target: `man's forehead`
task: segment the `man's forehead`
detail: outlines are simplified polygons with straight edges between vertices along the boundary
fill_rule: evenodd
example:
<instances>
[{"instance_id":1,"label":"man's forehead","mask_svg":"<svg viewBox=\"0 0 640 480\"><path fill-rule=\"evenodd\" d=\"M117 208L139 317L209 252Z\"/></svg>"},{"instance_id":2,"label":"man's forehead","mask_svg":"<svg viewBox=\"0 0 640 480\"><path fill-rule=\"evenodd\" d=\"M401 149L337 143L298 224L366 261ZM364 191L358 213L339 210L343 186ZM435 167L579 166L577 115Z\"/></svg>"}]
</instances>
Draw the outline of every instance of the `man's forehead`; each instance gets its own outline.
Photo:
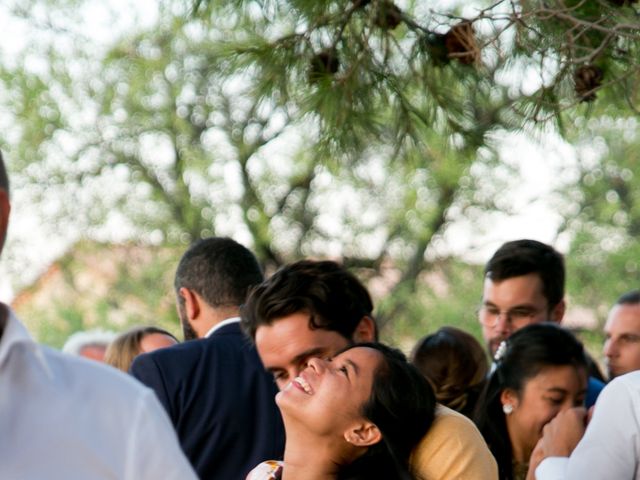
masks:
<instances>
[{"instance_id":1,"label":"man's forehead","mask_svg":"<svg viewBox=\"0 0 640 480\"><path fill-rule=\"evenodd\" d=\"M296 314L274 321L268 325L262 325L257 328L255 340L257 348L261 356L278 357L285 362L291 362L307 356L317 354L332 355L350 343L339 332L323 329L311 328L308 314Z\"/></svg>"},{"instance_id":2,"label":"man's forehead","mask_svg":"<svg viewBox=\"0 0 640 480\"><path fill-rule=\"evenodd\" d=\"M640 304L617 304L611 309L604 329L617 328L625 328L640 331Z\"/></svg>"},{"instance_id":3,"label":"man's forehead","mask_svg":"<svg viewBox=\"0 0 640 480\"><path fill-rule=\"evenodd\" d=\"M483 292L483 301L496 296L516 302L523 300L528 301L533 296L544 296L542 278L536 273L531 273L526 275L516 276L498 280L494 280L488 277L485 277Z\"/></svg>"}]
</instances>

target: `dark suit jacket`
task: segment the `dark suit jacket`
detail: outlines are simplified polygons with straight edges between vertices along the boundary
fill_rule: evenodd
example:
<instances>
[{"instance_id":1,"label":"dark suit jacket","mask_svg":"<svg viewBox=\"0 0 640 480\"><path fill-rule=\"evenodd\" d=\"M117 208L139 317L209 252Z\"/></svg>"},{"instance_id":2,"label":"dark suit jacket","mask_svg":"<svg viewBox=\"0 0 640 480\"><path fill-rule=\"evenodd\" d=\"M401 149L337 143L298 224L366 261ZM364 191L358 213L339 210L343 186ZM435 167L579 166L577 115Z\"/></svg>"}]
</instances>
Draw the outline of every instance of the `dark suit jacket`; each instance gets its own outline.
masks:
<instances>
[{"instance_id":1,"label":"dark suit jacket","mask_svg":"<svg viewBox=\"0 0 640 480\"><path fill-rule=\"evenodd\" d=\"M141 355L136 358L130 372L139 380L154 390L168 413L176 430L183 450L200 477L209 480L244 480L248 472L259 463L268 459L281 458L284 450L284 431L280 415L274 400L277 390L272 376L265 371L255 349L241 331L238 322L221 327L206 339L196 340Z\"/></svg>"}]
</instances>

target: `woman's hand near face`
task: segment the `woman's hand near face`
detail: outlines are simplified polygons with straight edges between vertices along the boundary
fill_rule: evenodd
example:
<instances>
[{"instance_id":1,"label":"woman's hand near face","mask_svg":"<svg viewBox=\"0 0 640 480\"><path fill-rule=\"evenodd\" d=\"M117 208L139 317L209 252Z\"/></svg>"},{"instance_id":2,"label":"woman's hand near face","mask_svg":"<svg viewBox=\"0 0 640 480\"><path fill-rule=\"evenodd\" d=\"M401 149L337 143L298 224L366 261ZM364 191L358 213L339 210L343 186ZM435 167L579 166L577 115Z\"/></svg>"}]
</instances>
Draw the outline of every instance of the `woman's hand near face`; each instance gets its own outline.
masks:
<instances>
[{"instance_id":1,"label":"woman's hand near face","mask_svg":"<svg viewBox=\"0 0 640 480\"><path fill-rule=\"evenodd\" d=\"M527 480L535 480L535 470L540 463L547 457L569 457L572 452L584 434L587 420L587 410L583 407L575 407L561 412L543 428L543 435L534 449L530 458Z\"/></svg>"},{"instance_id":2,"label":"woman's hand near face","mask_svg":"<svg viewBox=\"0 0 640 480\"><path fill-rule=\"evenodd\" d=\"M586 428L587 410L583 407L576 407L559 412L555 418L544 427L541 440L545 458L549 456L553 456L568 457L582 437Z\"/></svg>"}]
</instances>

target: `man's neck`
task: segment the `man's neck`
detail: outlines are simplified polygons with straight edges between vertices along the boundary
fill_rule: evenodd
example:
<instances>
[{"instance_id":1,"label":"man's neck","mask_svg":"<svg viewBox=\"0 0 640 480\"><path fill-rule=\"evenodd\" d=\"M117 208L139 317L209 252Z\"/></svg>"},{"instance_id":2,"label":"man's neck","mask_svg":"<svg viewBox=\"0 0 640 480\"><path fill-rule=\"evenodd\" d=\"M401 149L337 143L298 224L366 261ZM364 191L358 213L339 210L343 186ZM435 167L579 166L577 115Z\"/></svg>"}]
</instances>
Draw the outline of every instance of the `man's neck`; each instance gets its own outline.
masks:
<instances>
[{"instance_id":1,"label":"man's neck","mask_svg":"<svg viewBox=\"0 0 640 480\"><path fill-rule=\"evenodd\" d=\"M239 307L235 306L231 307L216 307L218 308L209 307L205 314L206 322L199 326L197 331L198 335L198 338L203 338L213 329L222 322L231 318L238 317L240 313L239 311Z\"/></svg>"}]
</instances>

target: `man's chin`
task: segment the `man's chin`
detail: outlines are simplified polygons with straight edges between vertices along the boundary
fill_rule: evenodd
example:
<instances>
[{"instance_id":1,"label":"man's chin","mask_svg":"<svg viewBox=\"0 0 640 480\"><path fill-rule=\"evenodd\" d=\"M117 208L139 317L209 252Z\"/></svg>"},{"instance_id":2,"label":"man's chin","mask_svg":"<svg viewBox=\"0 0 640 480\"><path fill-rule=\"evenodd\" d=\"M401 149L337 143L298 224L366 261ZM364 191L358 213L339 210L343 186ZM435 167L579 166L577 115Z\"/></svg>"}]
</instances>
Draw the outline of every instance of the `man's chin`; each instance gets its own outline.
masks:
<instances>
[{"instance_id":1,"label":"man's chin","mask_svg":"<svg viewBox=\"0 0 640 480\"><path fill-rule=\"evenodd\" d=\"M608 371L608 377L609 381L613 379L618 376L622 375L627 372L623 372L618 369L613 369L609 368Z\"/></svg>"}]
</instances>

